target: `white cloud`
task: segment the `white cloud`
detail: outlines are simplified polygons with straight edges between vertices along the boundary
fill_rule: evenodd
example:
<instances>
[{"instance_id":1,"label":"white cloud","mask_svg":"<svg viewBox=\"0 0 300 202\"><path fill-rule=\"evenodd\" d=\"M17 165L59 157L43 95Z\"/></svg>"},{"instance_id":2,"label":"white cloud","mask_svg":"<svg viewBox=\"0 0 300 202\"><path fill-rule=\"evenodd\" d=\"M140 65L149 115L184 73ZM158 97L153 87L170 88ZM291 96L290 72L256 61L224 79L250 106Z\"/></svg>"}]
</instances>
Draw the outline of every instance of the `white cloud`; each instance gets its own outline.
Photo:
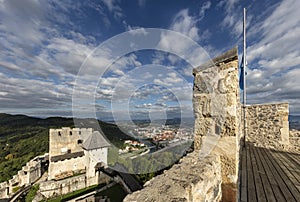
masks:
<instances>
[{"instance_id":1,"label":"white cloud","mask_svg":"<svg viewBox=\"0 0 300 202\"><path fill-rule=\"evenodd\" d=\"M172 73L168 73L164 76L165 77L160 79L156 78L152 82L158 85L167 86L172 86L176 85L174 86L182 85L184 84L184 80L179 75L174 72L170 72Z\"/></svg>"},{"instance_id":2,"label":"white cloud","mask_svg":"<svg viewBox=\"0 0 300 202\"><path fill-rule=\"evenodd\" d=\"M292 114L299 113L300 99L299 95L300 89L299 71L300 63L300 47L299 43L300 39L300 19L297 17L299 12L300 2L296 0L285 0L272 7L272 10L268 10L269 16L264 17L266 18L259 22L252 22L248 28L249 38L256 41L251 46L247 48L248 67L247 82L248 101L252 103L281 102L290 102L290 111Z\"/></svg>"},{"instance_id":3,"label":"white cloud","mask_svg":"<svg viewBox=\"0 0 300 202\"><path fill-rule=\"evenodd\" d=\"M177 13L173 19L169 29L177 31L173 33L171 32L162 32L157 48L168 52L173 53L166 56L162 54L157 54L153 62L157 64L161 64L164 60L169 61L172 65L176 65L176 63L183 59L188 63L193 65L182 69L182 74L188 76L192 75L191 69L196 67L206 62L211 59L207 51L213 50L213 48L209 46L201 46L202 40L207 40L211 35L209 29L200 30L198 27L198 23L203 17L205 11L209 9L211 5L210 1L206 1L200 9L200 16L196 15L189 15L189 9L185 9L181 10ZM176 32L178 32L188 37L187 39Z\"/></svg>"},{"instance_id":4,"label":"white cloud","mask_svg":"<svg viewBox=\"0 0 300 202\"><path fill-rule=\"evenodd\" d=\"M233 37L237 37L241 35L243 30L243 20L242 15L243 17L241 6L238 5L239 1L237 0L223 0L218 3L217 7L222 7L224 10L225 16L222 22L221 21L221 26L222 28L227 30L231 30L231 33L230 33Z\"/></svg>"},{"instance_id":5,"label":"white cloud","mask_svg":"<svg viewBox=\"0 0 300 202\"><path fill-rule=\"evenodd\" d=\"M60 2L59 7L61 12L57 13L57 8L48 2L41 3L37 1L5 1L0 4L0 17L1 19L0 32L1 55L0 53L1 66L4 71L0 76L1 89L0 100L1 111L13 113L25 113L30 114L44 112L50 114L66 114L70 115L71 109L73 88L74 84L75 76L84 60L95 47L95 38L90 36L85 36L81 33L71 30L66 29L62 31L60 26L54 26L54 23L65 23L67 28L72 22L64 12L70 12L70 9L77 10L79 5L77 3L71 4ZM100 58L96 57L90 57L86 64L90 67L85 81L98 76L92 73L98 68L106 67L106 65L111 63L110 59L104 60L108 57ZM87 90L93 88L87 81L80 89L81 95L89 95L91 92ZM102 91L104 96L109 92ZM32 109L32 113L27 110ZM52 17L49 19L50 12Z\"/></svg>"},{"instance_id":6,"label":"white cloud","mask_svg":"<svg viewBox=\"0 0 300 202\"><path fill-rule=\"evenodd\" d=\"M141 105L136 105L135 108L143 108L147 109L148 108L152 108L152 103L145 103Z\"/></svg>"},{"instance_id":7,"label":"white cloud","mask_svg":"<svg viewBox=\"0 0 300 202\"><path fill-rule=\"evenodd\" d=\"M116 20L117 19L121 19L119 18L123 17L122 9L121 8L118 4L118 1L116 0L105 0L101 1L103 2L106 7L107 7L110 12L112 12Z\"/></svg>"},{"instance_id":8,"label":"white cloud","mask_svg":"<svg viewBox=\"0 0 300 202\"><path fill-rule=\"evenodd\" d=\"M184 9L182 10L176 14L170 27L172 30L179 32L187 36L196 41L197 41L200 39L199 34L198 35L199 30L196 25L197 20L196 18L189 15L189 11L188 9Z\"/></svg>"},{"instance_id":9,"label":"white cloud","mask_svg":"<svg viewBox=\"0 0 300 202\"><path fill-rule=\"evenodd\" d=\"M261 59L265 60L264 64L269 63L263 68L274 68L281 69L279 63L275 60L280 60L285 63L289 62L290 64L282 64L281 68L287 65L295 65L300 64L298 59L300 46L298 42L300 39L300 19L296 16L298 16L298 9L300 6L300 2L292 0L286 0L281 3L273 12L269 17L265 19L260 28L255 30L251 30L253 34L257 36L261 36L258 43L256 43L248 48L249 57L249 61L252 61L254 59Z\"/></svg>"},{"instance_id":10,"label":"white cloud","mask_svg":"<svg viewBox=\"0 0 300 202\"><path fill-rule=\"evenodd\" d=\"M201 7L199 13L199 20L202 20L205 16L205 14L206 10L210 9L211 5L211 2L209 1L205 2L204 2Z\"/></svg>"},{"instance_id":11,"label":"white cloud","mask_svg":"<svg viewBox=\"0 0 300 202\"><path fill-rule=\"evenodd\" d=\"M44 81L40 81L31 79L11 78L1 73L0 78L0 82L2 87L1 89L2 93L0 102L1 108L13 108L17 109L24 108L42 108L40 107L53 108L58 107L63 105L67 106L67 103L71 104L71 99L72 87L62 84L56 85L54 86L52 82ZM4 100L11 100L8 102ZM3 95L6 97L2 97Z\"/></svg>"}]
</instances>

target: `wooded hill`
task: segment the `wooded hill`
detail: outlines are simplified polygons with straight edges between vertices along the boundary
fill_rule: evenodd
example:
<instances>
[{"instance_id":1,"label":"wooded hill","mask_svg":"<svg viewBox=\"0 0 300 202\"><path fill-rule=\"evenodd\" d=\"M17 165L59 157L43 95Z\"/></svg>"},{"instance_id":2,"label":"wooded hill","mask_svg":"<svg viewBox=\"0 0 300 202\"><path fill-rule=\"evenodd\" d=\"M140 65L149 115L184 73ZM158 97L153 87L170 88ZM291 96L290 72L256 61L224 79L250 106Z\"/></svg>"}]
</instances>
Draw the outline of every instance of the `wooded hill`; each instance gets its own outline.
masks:
<instances>
[{"instance_id":1,"label":"wooded hill","mask_svg":"<svg viewBox=\"0 0 300 202\"><path fill-rule=\"evenodd\" d=\"M38 155L48 152L49 146L49 128L74 127L74 122L73 118L52 117L44 119L25 116L26 115L17 115L1 114L0 112L0 182L10 179L14 175L32 158ZM123 140L132 138L122 132L116 125L92 119L77 119L81 127L87 128L92 126L92 123L98 122L102 130L109 140L116 146L123 144Z\"/></svg>"}]
</instances>

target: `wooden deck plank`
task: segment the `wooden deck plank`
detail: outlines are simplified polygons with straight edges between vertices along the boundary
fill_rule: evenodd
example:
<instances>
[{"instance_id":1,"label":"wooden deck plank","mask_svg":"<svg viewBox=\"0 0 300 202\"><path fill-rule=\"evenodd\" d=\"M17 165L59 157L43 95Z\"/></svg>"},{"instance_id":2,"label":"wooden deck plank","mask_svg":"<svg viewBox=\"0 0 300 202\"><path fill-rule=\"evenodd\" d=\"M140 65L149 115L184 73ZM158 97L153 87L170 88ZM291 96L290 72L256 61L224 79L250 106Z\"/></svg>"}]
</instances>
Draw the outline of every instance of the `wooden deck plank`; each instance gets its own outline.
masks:
<instances>
[{"instance_id":1,"label":"wooden deck plank","mask_svg":"<svg viewBox=\"0 0 300 202\"><path fill-rule=\"evenodd\" d=\"M289 202L300 201L300 164L299 159L300 155L295 153L290 153L282 151L270 150L265 148L255 147L247 143L246 148L242 148L240 170L240 201L244 202L260 201L282 202L286 201Z\"/></svg>"},{"instance_id":2,"label":"wooden deck plank","mask_svg":"<svg viewBox=\"0 0 300 202\"><path fill-rule=\"evenodd\" d=\"M273 151L275 152L272 152L272 154L275 153L279 155L287 161L285 162L289 162L289 164L292 169L292 170L296 170L299 171L300 166L295 162L289 153L285 153L277 151Z\"/></svg>"},{"instance_id":3,"label":"wooden deck plank","mask_svg":"<svg viewBox=\"0 0 300 202\"><path fill-rule=\"evenodd\" d=\"M300 169L299 157L298 160L296 159L295 154L289 153L283 153L282 155L288 159L291 163L291 165L294 169L293 168L293 172L297 174L297 176L300 176L300 171L299 167Z\"/></svg>"},{"instance_id":4,"label":"wooden deck plank","mask_svg":"<svg viewBox=\"0 0 300 202\"><path fill-rule=\"evenodd\" d=\"M264 190L267 200L267 201L272 202L276 202L275 196L272 190L269 180L268 180L266 172L267 172L264 168L262 164L263 164L258 153L257 149L255 147L254 151L257 163L258 169L258 171L260 175L262 182Z\"/></svg>"},{"instance_id":5,"label":"wooden deck plank","mask_svg":"<svg viewBox=\"0 0 300 202\"><path fill-rule=\"evenodd\" d=\"M240 194L241 192L240 198L241 202L247 202L247 160L246 149L244 148L242 148L241 163L241 190Z\"/></svg>"},{"instance_id":6,"label":"wooden deck plank","mask_svg":"<svg viewBox=\"0 0 300 202\"><path fill-rule=\"evenodd\" d=\"M284 155L280 153L276 152L276 154L272 153L273 155L277 155L278 158L281 162L280 166L284 169L285 167L285 170L292 180L294 182L298 182L300 185L300 177L299 170L300 172L300 167L296 167L298 166L292 163L289 158Z\"/></svg>"},{"instance_id":7,"label":"wooden deck plank","mask_svg":"<svg viewBox=\"0 0 300 202\"><path fill-rule=\"evenodd\" d=\"M291 182L283 172L277 163L276 159L274 159L267 149L263 148L261 148L262 152L267 156L266 160L270 167L273 167L273 169L271 169L271 173L272 172L274 176L276 181L278 182L278 187L279 185L280 189L286 200L286 201L291 202L296 202L296 200L290 190L288 186L292 183Z\"/></svg>"},{"instance_id":8,"label":"wooden deck plank","mask_svg":"<svg viewBox=\"0 0 300 202\"><path fill-rule=\"evenodd\" d=\"M253 169L250 154L250 146L248 146L246 147L247 163L247 179L248 195L248 201L252 202L257 201L256 194L254 178L253 173Z\"/></svg>"},{"instance_id":9,"label":"wooden deck plank","mask_svg":"<svg viewBox=\"0 0 300 202\"><path fill-rule=\"evenodd\" d=\"M283 156L282 152L275 151L271 153L273 154L272 155L276 157L280 162L280 166L284 171L287 175L289 179L293 182L294 185L298 190L300 193L300 174L297 172L295 172L300 170L300 167L298 167L288 158L284 155Z\"/></svg>"},{"instance_id":10,"label":"wooden deck plank","mask_svg":"<svg viewBox=\"0 0 300 202\"><path fill-rule=\"evenodd\" d=\"M300 154L290 153L286 153L287 157L291 159L292 159L292 160L295 164L296 165L298 166L296 167L300 167L300 161L299 163L300 159Z\"/></svg>"},{"instance_id":11,"label":"wooden deck plank","mask_svg":"<svg viewBox=\"0 0 300 202\"><path fill-rule=\"evenodd\" d=\"M270 150L264 149L264 150L269 157L279 175L279 177L278 179L281 183L283 192L285 196L288 201L293 201L292 198L293 197L295 202L298 199L300 199L300 194L298 190L292 181L288 176L283 170L280 165L281 163L279 160L279 158L274 158L272 155ZM287 186L284 186L285 185Z\"/></svg>"},{"instance_id":12,"label":"wooden deck plank","mask_svg":"<svg viewBox=\"0 0 300 202\"><path fill-rule=\"evenodd\" d=\"M274 194L277 201L281 202L286 201L282 193L276 180L275 179L274 173L270 170L274 169L272 166L271 168L268 161L267 163L267 158L264 154L260 148L256 148L256 149L263 164L262 164L264 168L268 179Z\"/></svg>"},{"instance_id":13,"label":"wooden deck plank","mask_svg":"<svg viewBox=\"0 0 300 202\"><path fill-rule=\"evenodd\" d=\"M288 161L290 161L290 164L293 169L291 170L296 171L297 171L298 176L300 176L300 166L297 162L296 164L296 159L295 161L291 160L292 159L288 157L292 157L288 154L282 153L279 155L281 155ZM297 160L300 161L300 159Z\"/></svg>"},{"instance_id":14,"label":"wooden deck plank","mask_svg":"<svg viewBox=\"0 0 300 202\"><path fill-rule=\"evenodd\" d=\"M255 148L251 146L250 149L250 156L252 164L253 170L254 179L256 192L257 198L258 201L262 202L266 201L266 197L265 195L263 186L258 169L258 167L254 150L255 150Z\"/></svg>"}]
</instances>

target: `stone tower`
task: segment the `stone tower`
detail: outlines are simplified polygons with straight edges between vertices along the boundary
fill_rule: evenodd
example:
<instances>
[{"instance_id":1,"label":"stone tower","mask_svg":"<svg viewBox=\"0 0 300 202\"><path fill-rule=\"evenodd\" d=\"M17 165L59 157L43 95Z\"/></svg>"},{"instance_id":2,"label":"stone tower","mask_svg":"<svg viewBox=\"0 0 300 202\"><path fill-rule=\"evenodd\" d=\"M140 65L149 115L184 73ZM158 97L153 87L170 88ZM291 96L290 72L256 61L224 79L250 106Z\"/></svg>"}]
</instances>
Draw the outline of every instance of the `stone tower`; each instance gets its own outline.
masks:
<instances>
[{"instance_id":1,"label":"stone tower","mask_svg":"<svg viewBox=\"0 0 300 202\"><path fill-rule=\"evenodd\" d=\"M96 184L99 180L99 172L96 171L95 167L100 163L107 165L108 146L109 147L111 146L108 140L98 131L95 131L83 142L82 147L84 150L85 156L86 174L88 185Z\"/></svg>"},{"instance_id":2,"label":"stone tower","mask_svg":"<svg viewBox=\"0 0 300 202\"><path fill-rule=\"evenodd\" d=\"M84 172L85 167L84 162L84 152L81 146L81 144L88 136L92 134L92 128L74 128L64 127L61 129L49 129L49 161L48 176L48 180L63 178L72 175L72 173L79 173Z\"/></svg>"}]
</instances>

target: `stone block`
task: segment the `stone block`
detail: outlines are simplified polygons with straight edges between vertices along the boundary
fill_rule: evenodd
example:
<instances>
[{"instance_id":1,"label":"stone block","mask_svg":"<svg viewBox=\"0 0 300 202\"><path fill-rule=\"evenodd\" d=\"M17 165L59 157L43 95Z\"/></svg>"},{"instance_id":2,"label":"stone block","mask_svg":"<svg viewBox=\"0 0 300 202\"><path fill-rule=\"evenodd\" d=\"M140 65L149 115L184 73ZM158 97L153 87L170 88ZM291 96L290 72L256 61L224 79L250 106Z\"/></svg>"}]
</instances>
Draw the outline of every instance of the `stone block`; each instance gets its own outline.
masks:
<instances>
[{"instance_id":1,"label":"stone block","mask_svg":"<svg viewBox=\"0 0 300 202\"><path fill-rule=\"evenodd\" d=\"M197 152L193 152L182 159L179 164L174 165L173 167L162 174L150 180L142 190L135 192L126 196L124 200L125 202L140 201L150 202L151 201L187 201L191 202L202 201L221 201L221 173L220 158L215 155L210 155L200 159Z\"/></svg>"}]
</instances>

